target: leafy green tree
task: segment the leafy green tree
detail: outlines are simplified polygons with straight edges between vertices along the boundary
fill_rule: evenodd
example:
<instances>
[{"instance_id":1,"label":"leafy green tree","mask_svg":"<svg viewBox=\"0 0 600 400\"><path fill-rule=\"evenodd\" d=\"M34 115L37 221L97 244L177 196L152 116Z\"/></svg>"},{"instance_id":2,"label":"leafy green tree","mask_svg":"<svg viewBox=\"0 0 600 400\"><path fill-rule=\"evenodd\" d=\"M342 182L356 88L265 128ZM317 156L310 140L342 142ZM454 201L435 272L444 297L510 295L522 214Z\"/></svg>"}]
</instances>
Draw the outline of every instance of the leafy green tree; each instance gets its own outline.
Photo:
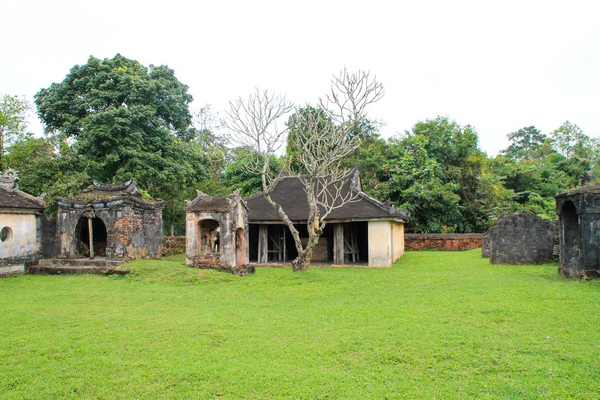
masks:
<instances>
[{"instance_id":1,"label":"leafy green tree","mask_svg":"<svg viewBox=\"0 0 600 400\"><path fill-rule=\"evenodd\" d=\"M306 135L310 135L313 129L322 130L329 129L333 124L332 120L322 108L306 105L305 107L299 108L290 116L286 124L288 128L286 151L288 166L291 171L297 171L300 173L306 173L305 168L302 164L301 159L301 154L304 150L298 147L298 138Z\"/></svg>"},{"instance_id":2,"label":"leafy green tree","mask_svg":"<svg viewBox=\"0 0 600 400\"><path fill-rule=\"evenodd\" d=\"M0 172L9 166L4 160L4 156L6 152L7 148L19 141L24 139L31 135L27 130L27 118L31 105L25 99L21 99L17 96L5 94L0 96Z\"/></svg>"},{"instance_id":3,"label":"leafy green tree","mask_svg":"<svg viewBox=\"0 0 600 400\"><path fill-rule=\"evenodd\" d=\"M242 196L248 196L262 191L262 179L260 171L258 171L252 166L262 165L261 156L251 149L242 147L231 150L232 157L226 168L222 183L233 190L240 189ZM271 154L269 165L269 173L276 175L281 171L282 163L280 159Z\"/></svg>"},{"instance_id":4,"label":"leafy green tree","mask_svg":"<svg viewBox=\"0 0 600 400\"><path fill-rule=\"evenodd\" d=\"M91 56L86 64L75 66L61 83L53 83L49 88L40 90L35 96L38 113L49 133L59 132L75 140L74 147L83 158L86 171L91 177L104 181L133 179L154 195L164 192L170 183L175 181L190 185L204 177L204 158L198 147L188 145L194 133L190 128L191 116L188 107L193 98L187 92L188 87L178 81L172 70L165 66L142 66L138 62L117 54L114 58L101 60Z\"/></svg>"},{"instance_id":5,"label":"leafy green tree","mask_svg":"<svg viewBox=\"0 0 600 400\"><path fill-rule=\"evenodd\" d=\"M548 136L545 135L534 126L531 126L522 128L515 132L509 133L507 136L511 143L507 149L502 152L507 156L515 160L532 159L536 159L550 152L551 150Z\"/></svg>"},{"instance_id":6,"label":"leafy green tree","mask_svg":"<svg viewBox=\"0 0 600 400\"><path fill-rule=\"evenodd\" d=\"M38 92L35 97L38 113L46 128L46 133L63 135L73 142L73 149L81 156L82 168L90 177L102 181L120 181L133 179L152 196L161 197L166 201L165 218L169 219L169 213L183 210L183 202L178 195L178 190L192 187L207 176L205 168L206 160L200 144L194 141L195 131L191 126L192 118L188 107L193 97L187 92L188 87L177 80L173 71L166 66L146 66L117 54L114 58L101 60L91 56L86 64L74 66L64 80Z\"/></svg>"},{"instance_id":7,"label":"leafy green tree","mask_svg":"<svg viewBox=\"0 0 600 400\"><path fill-rule=\"evenodd\" d=\"M55 214L57 207L55 197L60 196L73 196L79 193L81 189L91 183L91 178L84 172L81 160L67 141L58 136L40 138L28 137L15 143L10 147L6 158L11 167L19 171L19 185L21 189L34 195L47 194L45 201L47 205L46 214Z\"/></svg>"}]
</instances>

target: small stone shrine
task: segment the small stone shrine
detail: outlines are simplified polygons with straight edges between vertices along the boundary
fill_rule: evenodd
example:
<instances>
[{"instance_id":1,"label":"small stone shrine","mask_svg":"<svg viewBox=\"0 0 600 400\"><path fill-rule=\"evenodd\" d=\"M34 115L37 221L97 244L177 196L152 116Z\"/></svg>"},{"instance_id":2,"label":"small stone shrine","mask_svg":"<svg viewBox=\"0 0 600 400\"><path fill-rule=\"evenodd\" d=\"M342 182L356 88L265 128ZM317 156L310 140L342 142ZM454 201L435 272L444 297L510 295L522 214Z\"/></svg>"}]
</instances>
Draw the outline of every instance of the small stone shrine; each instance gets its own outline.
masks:
<instances>
[{"instance_id":1,"label":"small stone shrine","mask_svg":"<svg viewBox=\"0 0 600 400\"><path fill-rule=\"evenodd\" d=\"M559 217L559 234L560 252L559 273L566 277L600 278L600 182L596 181L590 185L555 195L557 213Z\"/></svg>"},{"instance_id":2,"label":"small stone shrine","mask_svg":"<svg viewBox=\"0 0 600 400\"><path fill-rule=\"evenodd\" d=\"M36 263L41 256L42 250L42 216L45 208L45 204L42 198L37 198L19 190L16 182L17 172L9 168L0 178L0 276L5 275L19 274L24 272L26 267Z\"/></svg>"},{"instance_id":3,"label":"small stone shrine","mask_svg":"<svg viewBox=\"0 0 600 400\"><path fill-rule=\"evenodd\" d=\"M494 264L540 264L553 262L553 247L554 227L551 221L545 220L528 211L522 211L511 214L507 214L498 218L488 232L488 243L490 262Z\"/></svg>"},{"instance_id":4,"label":"small stone shrine","mask_svg":"<svg viewBox=\"0 0 600 400\"><path fill-rule=\"evenodd\" d=\"M131 180L120 184L105 184L96 182L74 198L58 198L57 232L59 247L58 258L86 258L103 257L113 259L161 258L163 229L162 228L162 210L165 203L161 200L143 199L136 186Z\"/></svg>"},{"instance_id":5,"label":"small stone shrine","mask_svg":"<svg viewBox=\"0 0 600 400\"><path fill-rule=\"evenodd\" d=\"M241 197L239 191L235 191L231 195L218 197L210 196L198 191L197 197L189 203L186 209L186 264L194 267L215 269L241 275L245 275L254 272L254 267L249 267L248 245L248 232L247 205Z\"/></svg>"}]
</instances>

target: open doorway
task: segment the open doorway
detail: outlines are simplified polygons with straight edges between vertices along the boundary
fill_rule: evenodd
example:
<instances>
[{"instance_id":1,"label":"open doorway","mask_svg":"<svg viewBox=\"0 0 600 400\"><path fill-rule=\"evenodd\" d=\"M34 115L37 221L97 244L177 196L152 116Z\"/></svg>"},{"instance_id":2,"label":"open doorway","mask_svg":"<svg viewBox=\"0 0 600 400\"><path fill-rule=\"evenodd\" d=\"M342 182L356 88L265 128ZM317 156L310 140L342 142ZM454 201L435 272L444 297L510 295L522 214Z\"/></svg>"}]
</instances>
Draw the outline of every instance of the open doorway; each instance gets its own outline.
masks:
<instances>
[{"instance_id":1,"label":"open doorway","mask_svg":"<svg viewBox=\"0 0 600 400\"><path fill-rule=\"evenodd\" d=\"M106 255L107 239L107 230L103 221L98 216L91 219L92 244L94 256L105 257ZM90 228L89 223L90 219L82 216L76 225L75 234L77 241L76 252L76 256L84 258L91 257L90 246Z\"/></svg>"},{"instance_id":2,"label":"open doorway","mask_svg":"<svg viewBox=\"0 0 600 400\"><path fill-rule=\"evenodd\" d=\"M564 243L561 250L563 257L561 257L561 264L571 270L578 270L580 262L581 246L579 222L579 218L576 211L575 205L570 201L566 201L562 207L562 232Z\"/></svg>"},{"instance_id":3,"label":"open doorway","mask_svg":"<svg viewBox=\"0 0 600 400\"><path fill-rule=\"evenodd\" d=\"M200 255L219 254L221 249L220 248L220 227L218 222L214 220L210 219L206 219L198 222L199 235L196 235L199 239L198 247Z\"/></svg>"}]
</instances>

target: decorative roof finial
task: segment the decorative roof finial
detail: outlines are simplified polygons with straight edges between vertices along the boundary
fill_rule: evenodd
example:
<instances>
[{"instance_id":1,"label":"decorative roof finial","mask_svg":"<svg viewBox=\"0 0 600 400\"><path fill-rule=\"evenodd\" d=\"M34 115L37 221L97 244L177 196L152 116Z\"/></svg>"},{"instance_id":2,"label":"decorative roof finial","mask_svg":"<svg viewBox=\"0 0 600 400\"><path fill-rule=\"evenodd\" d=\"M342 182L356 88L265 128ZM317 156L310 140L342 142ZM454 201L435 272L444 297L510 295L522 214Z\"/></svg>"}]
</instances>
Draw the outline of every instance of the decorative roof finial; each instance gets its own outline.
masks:
<instances>
[{"instance_id":1,"label":"decorative roof finial","mask_svg":"<svg viewBox=\"0 0 600 400\"><path fill-rule=\"evenodd\" d=\"M18 185L16 182L17 177L18 179L17 171L11 168L6 169L4 173L0 178L0 186L8 190L13 191L18 189Z\"/></svg>"}]
</instances>

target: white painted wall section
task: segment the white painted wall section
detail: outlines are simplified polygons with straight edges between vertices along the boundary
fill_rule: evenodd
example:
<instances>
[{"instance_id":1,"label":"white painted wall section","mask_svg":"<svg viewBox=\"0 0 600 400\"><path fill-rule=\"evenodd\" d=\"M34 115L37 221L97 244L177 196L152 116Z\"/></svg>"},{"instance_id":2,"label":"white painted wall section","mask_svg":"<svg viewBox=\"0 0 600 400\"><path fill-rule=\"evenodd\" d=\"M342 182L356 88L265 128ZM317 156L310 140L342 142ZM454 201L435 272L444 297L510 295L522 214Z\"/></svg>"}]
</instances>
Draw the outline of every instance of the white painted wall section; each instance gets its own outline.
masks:
<instances>
[{"instance_id":1,"label":"white painted wall section","mask_svg":"<svg viewBox=\"0 0 600 400\"><path fill-rule=\"evenodd\" d=\"M0 214L0 230L5 227L9 227L12 232L10 239L0 243L0 258L24 257L36 255L40 250L40 244L37 240L37 229L36 216L32 214Z\"/></svg>"},{"instance_id":2,"label":"white painted wall section","mask_svg":"<svg viewBox=\"0 0 600 400\"><path fill-rule=\"evenodd\" d=\"M399 222L392 222L393 236L393 263L398 259L403 256L405 250L404 243L405 245L404 230L404 224Z\"/></svg>"},{"instance_id":3,"label":"white painted wall section","mask_svg":"<svg viewBox=\"0 0 600 400\"><path fill-rule=\"evenodd\" d=\"M368 224L369 250L369 267L390 267L392 263L393 250L392 237L392 221L369 221Z\"/></svg>"}]
</instances>

